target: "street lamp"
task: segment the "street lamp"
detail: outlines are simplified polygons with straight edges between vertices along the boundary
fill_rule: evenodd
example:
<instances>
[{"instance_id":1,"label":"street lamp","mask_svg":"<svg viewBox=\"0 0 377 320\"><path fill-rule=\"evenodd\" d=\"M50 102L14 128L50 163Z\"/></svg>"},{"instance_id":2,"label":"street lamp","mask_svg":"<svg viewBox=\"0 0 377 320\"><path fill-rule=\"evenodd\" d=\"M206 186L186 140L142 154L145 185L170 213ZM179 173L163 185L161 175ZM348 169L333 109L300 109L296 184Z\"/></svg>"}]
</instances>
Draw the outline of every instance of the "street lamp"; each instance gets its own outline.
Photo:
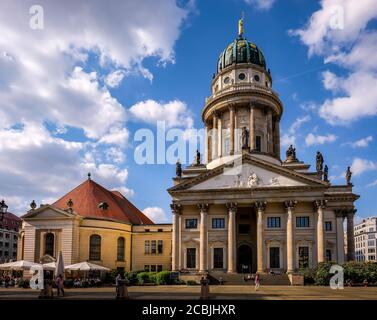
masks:
<instances>
[{"instance_id":1,"label":"street lamp","mask_svg":"<svg viewBox=\"0 0 377 320\"><path fill-rule=\"evenodd\" d=\"M0 203L0 221L3 221L4 216L7 212L8 207L3 199Z\"/></svg>"}]
</instances>

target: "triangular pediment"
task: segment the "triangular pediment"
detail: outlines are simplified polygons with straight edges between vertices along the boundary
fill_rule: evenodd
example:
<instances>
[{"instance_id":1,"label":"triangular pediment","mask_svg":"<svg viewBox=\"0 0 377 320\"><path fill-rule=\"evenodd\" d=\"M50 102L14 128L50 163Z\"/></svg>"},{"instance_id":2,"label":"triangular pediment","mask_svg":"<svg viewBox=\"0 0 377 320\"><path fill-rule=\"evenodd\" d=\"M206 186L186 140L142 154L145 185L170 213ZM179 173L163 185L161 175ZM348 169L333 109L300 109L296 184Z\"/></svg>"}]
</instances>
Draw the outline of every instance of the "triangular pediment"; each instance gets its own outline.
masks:
<instances>
[{"instance_id":1,"label":"triangular pediment","mask_svg":"<svg viewBox=\"0 0 377 320\"><path fill-rule=\"evenodd\" d=\"M191 179L185 181L168 190L170 191L189 190L197 191L198 190L225 189L254 188L273 188L316 186L327 186L328 183L295 171L249 155L244 156L225 164L210 170Z\"/></svg>"},{"instance_id":2,"label":"triangular pediment","mask_svg":"<svg viewBox=\"0 0 377 320\"><path fill-rule=\"evenodd\" d=\"M37 209L33 210L31 210L21 218L26 219L31 218L36 219L49 219L64 218L68 218L73 217L76 215L74 213L56 208L50 205L43 205L43 206Z\"/></svg>"}]
</instances>

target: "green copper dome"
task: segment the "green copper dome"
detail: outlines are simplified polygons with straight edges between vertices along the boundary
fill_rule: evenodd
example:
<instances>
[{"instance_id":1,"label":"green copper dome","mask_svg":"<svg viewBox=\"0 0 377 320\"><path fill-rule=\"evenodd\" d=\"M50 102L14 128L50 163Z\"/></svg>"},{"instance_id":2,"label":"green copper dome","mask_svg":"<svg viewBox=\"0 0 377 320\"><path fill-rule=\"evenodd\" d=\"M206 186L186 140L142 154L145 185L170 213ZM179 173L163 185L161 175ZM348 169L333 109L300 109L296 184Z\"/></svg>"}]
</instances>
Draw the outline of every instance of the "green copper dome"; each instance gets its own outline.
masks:
<instances>
[{"instance_id":1,"label":"green copper dome","mask_svg":"<svg viewBox=\"0 0 377 320\"><path fill-rule=\"evenodd\" d=\"M266 69L266 64L264 56L261 50L253 43L248 41L242 37L238 37L235 41L228 45L224 51L220 54L217 66L217 73L221 72L221 70L235 63L249 63L258 65Z\"/></svg>"}]
</instances>

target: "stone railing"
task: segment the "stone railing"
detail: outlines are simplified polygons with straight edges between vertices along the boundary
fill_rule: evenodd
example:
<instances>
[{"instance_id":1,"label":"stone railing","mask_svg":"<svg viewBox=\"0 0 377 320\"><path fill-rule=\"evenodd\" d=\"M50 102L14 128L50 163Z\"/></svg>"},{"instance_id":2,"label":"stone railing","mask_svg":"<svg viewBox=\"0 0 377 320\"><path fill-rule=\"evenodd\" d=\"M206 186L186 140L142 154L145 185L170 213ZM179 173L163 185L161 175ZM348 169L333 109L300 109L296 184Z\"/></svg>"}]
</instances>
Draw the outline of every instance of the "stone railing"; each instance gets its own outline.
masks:
<instances>
[{"instance_id":1,"label":"stone railing","mask_svg":"<svg viewBox=\"0 0 377 320\"><path fill-rule=\"evenodd\" d=\"M215 93L210 97L206 98L206 104L208 104L214 100L220 97L229 93L247 91L258 91L276 96L278 99L279 95L277 93L272 90L261 85L253 84L235 84L227 86L223 89L220 90Z\"/></svg>"}]
</instances>

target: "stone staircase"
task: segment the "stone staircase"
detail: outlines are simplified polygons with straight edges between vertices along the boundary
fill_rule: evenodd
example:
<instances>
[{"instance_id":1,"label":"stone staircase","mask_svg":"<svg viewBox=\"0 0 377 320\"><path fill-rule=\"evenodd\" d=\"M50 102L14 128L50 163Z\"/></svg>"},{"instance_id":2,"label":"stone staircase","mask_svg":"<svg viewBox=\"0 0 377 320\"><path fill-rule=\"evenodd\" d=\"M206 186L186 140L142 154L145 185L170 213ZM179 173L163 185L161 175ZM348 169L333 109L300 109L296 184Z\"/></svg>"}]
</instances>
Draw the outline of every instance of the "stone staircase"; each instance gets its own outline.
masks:
<instances>
[{"instance_id":1,"label":"stone staircase","mask_svg":"<svg viewBox=\"0 0 377 320\"><path fill-rule=\"evenodd\" d=\"M250 280L246 281L244 279L244 274L240 274L234 273L233 274L217 272L211 272L209 275L210 283L215 285L219 283L219 278L222 277L225 284L230 285L254 285L254 280ZM288 275L284 274L260 274L260 283L263 287L263 285L291 285Z\"/></svg>"}]
</instances>

